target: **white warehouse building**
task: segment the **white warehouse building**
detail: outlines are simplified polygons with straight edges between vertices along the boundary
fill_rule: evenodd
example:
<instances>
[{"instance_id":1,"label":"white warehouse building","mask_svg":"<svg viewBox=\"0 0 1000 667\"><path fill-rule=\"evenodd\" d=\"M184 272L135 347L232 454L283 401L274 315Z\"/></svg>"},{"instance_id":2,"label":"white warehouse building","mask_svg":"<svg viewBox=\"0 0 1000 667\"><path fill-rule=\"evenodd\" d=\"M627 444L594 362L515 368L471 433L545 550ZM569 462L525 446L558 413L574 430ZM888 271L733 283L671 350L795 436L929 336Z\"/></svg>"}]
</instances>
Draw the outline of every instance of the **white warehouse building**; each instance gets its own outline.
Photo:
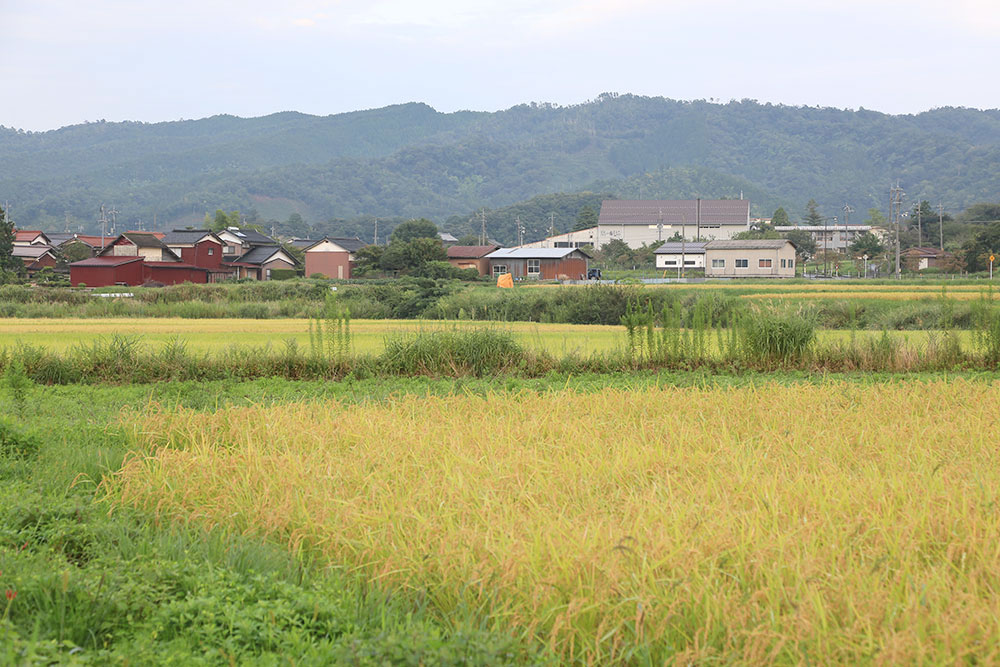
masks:
<instances>
[{"instance_id":1,"label":"white warehouse building","mask_svg":"<svg viewBox=\"0 0 1000 667\"><path fill-rule=\"evenodd\" d=\"M677 234L686 239L693 241L727 240L737 233L750 231L750 202L746 200L719 200L697 199L693 200L605 200L602 204L594 241L595 250L613 240L622 240L633 249L659 241L667 241Z\"/></svg>"}]
</instances>

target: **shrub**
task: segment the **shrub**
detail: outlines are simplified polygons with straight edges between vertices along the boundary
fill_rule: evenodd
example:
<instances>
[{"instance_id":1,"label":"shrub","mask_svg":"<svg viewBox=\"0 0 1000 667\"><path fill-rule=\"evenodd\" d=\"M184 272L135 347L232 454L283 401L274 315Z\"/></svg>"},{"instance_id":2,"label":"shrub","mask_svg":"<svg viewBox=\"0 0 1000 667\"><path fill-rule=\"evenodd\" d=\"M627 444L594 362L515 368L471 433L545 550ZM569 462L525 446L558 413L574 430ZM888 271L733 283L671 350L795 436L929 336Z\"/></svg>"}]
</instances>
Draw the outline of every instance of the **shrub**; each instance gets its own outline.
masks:
<instances>
[{"instance_id":1,"label":"shrub","mask_svg":"<svg viewBox=\"0 0 1000 667\"><path fill-rule=\"evenodd\" d=\"M808 353L815 339L815 327L812 322L798 314L793 313L783 314L759 310L745 313L738 321L736 334L739 353L748 361L754 363L792 362L802 360Z\"/></svg>"},{"instance_id":2,"label":"shrub","mask_svg":"<svg viewBox=\"0 0 1000 667\"><path fill-rule=\"evenodd\" d=\"M379 360L384 370L391 373L415 375L422 374L453 376L472 375L479 377L508 372L528 362L526 351L514 339L510 332L484 328L471 330L458 330L421 333L414 336L392 338L386 341L385 349Z\"/></svg>"},{"instance_id":3,"label":"shrub","mask_svg":"<svg viewBox=\"0 0 1000 667\"><path fill-rule=\"evenodd\" d=\"M0 457L14 459L23 459L33 457L40 448L40 439L32 432L23 430L12 420L6 417L0 416Z\"/></svg>"}]
</instances>

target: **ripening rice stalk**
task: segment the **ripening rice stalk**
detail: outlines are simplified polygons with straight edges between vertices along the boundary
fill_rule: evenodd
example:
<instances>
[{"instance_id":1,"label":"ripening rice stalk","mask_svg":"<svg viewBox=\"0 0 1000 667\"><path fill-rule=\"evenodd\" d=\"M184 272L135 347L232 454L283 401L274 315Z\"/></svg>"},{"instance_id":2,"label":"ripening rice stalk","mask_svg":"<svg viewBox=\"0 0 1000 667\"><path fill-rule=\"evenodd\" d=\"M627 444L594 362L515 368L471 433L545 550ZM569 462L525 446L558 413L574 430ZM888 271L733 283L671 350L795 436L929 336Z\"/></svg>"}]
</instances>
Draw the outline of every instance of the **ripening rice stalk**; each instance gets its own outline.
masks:
<instances>
[{"instance_id":1,"label":"ripening rice stalk","mask_svg":"<svg viewBox=\"0 0 1000 667\"><path fill-rule=\"evenodd\" d=\"M230 408L211 414L181 409L153 409L128 419L137 451L104 486L112 501L173 519L268 537L403 591L419 589L444 617L459 607L482 609L507 625L525 630L568 660L593 663L624 662L944 663L1000 660L1000 452L1000 384L964 381L911 382L865 386L842 382L726 388L674 388L577 394L569 392L410 397L381 405L302 404Z\"/></svg>"}]
</instances>

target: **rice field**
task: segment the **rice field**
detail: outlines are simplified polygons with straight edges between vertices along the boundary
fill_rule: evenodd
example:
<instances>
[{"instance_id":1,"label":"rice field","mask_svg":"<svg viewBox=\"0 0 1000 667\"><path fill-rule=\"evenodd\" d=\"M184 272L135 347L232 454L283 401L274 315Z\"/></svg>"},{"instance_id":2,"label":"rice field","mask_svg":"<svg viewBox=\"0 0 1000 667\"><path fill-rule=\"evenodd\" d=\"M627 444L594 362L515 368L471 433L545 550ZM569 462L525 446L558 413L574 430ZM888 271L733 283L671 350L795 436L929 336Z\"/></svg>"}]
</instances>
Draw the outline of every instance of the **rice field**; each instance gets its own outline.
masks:
<instances>
[{"instance_id":1,"label":"rice field","mask_svg":"<svg viewBox=\"0 0 1000 667\"><path fill-rule=\"evenodd\" d=\"M156 349L180 340L190 350L204 353L218 351L231 346L283 348L286 341L293 340L305 349L309 346L308 322L301 319L268 319L104 318L39 319L0 319L0 350L26 344L63 352L79 344L116 335L136 336L144 344ZM524 322L486 323L478 321L354 320L350 324L353 353L380 353L389 337L432 331L459 329L480 329L487 326L511 332L517 341L530 349L560 357L572 355L584 356L623 349L625 342L622 326L555 324ZM939 331L890 332L909 345L924 346L930 338L941 335ZM822 343L848 340L852 334L843 330L819 330L818 339ZM966 348L971 344L971 334L967 331L955 331ZM858 332L858 337L882 335L875 332ZM710 347L716 347L715 336L710 336Z\"/></svg>"},{"instance_id":2,"label":"rice field","mask_svg":"<svg viewBox=\"0 0 1000 667\"><path fill-rule=\"evenodd\" d=\"M383 585L423 597L444 618L457 609L478 609L483 616L543 643L565 660L582 662L991 663L1000 660L1000 479L1000 382L931 380L862 385L841 381L796 385L764 384L735 387L616 389L584 394L563 391L411 396L374 404L323 402L227 408L211 413L149 406L124 418L135 451L102 488L116 506L140 508L161 518L271 540Z\"/></svg>"}]
</instances>

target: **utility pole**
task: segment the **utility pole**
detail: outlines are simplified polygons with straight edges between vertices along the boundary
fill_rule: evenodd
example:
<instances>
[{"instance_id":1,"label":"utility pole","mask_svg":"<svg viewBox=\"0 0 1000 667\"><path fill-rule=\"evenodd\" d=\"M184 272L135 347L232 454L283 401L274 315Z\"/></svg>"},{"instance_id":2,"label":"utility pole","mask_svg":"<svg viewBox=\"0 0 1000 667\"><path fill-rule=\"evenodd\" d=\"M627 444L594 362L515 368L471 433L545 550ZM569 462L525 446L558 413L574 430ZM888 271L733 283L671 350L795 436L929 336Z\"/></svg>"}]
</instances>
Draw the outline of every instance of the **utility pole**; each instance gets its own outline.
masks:
<instances>
[{"instance_id":1,"label":"utility pole","mask_svg":"<svg viewBox=\"0 0 1000 667\"><path fill-rule=\"evenodd\" d=\"M939 236L940 250L944 251L943 250L943 203L939 203Z\"/></svg>"},{"instance_id":2,"label":"utility pole","mask_svg":"<svg viewBox=\"0 0 1000 667\"><path fill-rule=\"evenodd\" d=\"M917 207L917 215L918 237L918 241L917 246L922 248L922 227L921 220L922 208L921 203L918 202Z\"/></svg>"},{"instance_id":3,"label":"utility pole","mask_svg":"<svg viewBox=\"0 0 1000 667\"><path fill-rule=\"evenodd\" d=\"M550 214L550 222L549 235L554 237L555 233L554 220L554 212L553 212L551 213Z\"/></svg>"},{"instance_id":4,"label":"utility pole","mask_svg":"<svg viewBox=\"0 0 1000 667\"><path fill-rule=\"evenodd\" d=\"M828 267L829 261L828 250L829 232L828 234L829 222L832 218L834 224L835 231L837 226L837 216L831 217L824 217L824 278L829 275Z\"/></svg>"},{"instance_id":5,"label":"utility pole","mask_svg":"<svg viewBox=\"0 0 1000 667\"><path fill-rule=\"evenodd\" d=\"M518 215L516 221L517 245L519 246L523 245L524 241L523 242L524 228Z\"/></svg>"},{"instance_id":6,"label":"utility pole","mask_svg":"<svg viewBox=\"0 0 1000 667\"><path fill-rule=\"evenodd\" d=\"M102 202L100 209L101 214L99 220L102 226L102 244L101 242L102 249L106 246L106 242L105 238L107 234L106 235L107 217L105 207Z\"/></svg>"},{"instance_id":7,"label":"utility pole","mask_svg":"<svg viewBox=\"0 0 1000 667\"><path fill-rule=\"evenodd\" d=\"M377 216L374 220L374 238L373 245L378 245L378 220Z\"/></svg>"},{"instance_id":8,"label":"utility pole","mask_svg":"<svg viewBox=\"0 0 1000 667\"><path fill-rule=\"evenodd\" d=\"M897 180L896 184L890 188L890 213L895 229L895 270L897 280L901 279L900 248L900 220L901 206L904 193Z\"/></svg>"},{"instance_id":9,"label":"utility pole","mask_svg":"<svg viewBox=\"0 0 1000 667\"><path fill-rule=\"evenodd\" d=\"M845 226L849 224L849 216L852 211L853 213L855 209L848 204L846 202L842 210L844 211L845 217Z\"/></svg>"},{"instance_id":10,"label":"utility pole","mask_svg":"<svg viewBox=\"0 0 1000 667\"><path fill-rule=\"evenodd\" d=\"M681 254L681 264L679 268L679 275L682 279L685 277L686 261L686 237L683 232L684 228L685 218L683 212L681 214L682 223Z\"/></svg>"},{"instance_id":11,"label":"utility pole","mask_svg":"<svg viewBox=\"0 0 1000 667\"><path fill-rule=\"evenodd\" d=\"M112 225L111 227L112 235L116 233L117 226L116 226L118 210L113 206L108 212L109 215L111 215L111 221Z\"/></svg>"},{"instance_id":12,"label":"utility pole","mask_svg":"<svg viewBox=\"0 0 1000 667\"><path fill-rule=\"evenodd\" d=\"M659 210L659 215L657 227L658 236L657 240L662 242L663 218L662 207Z\"/></svg>"},{"instance_id":13,"label":"utility pole","mask_svg":"<svg viewBox=\"0 0 1000 667\"><path fill-rule=\"evenodd\" d=\"M700 243L700 234L701 212L701 199L699 196L696 200L696 241ZM742 189L741 191L741 201L742 199Z\"/></svg>"}]
</instances>

